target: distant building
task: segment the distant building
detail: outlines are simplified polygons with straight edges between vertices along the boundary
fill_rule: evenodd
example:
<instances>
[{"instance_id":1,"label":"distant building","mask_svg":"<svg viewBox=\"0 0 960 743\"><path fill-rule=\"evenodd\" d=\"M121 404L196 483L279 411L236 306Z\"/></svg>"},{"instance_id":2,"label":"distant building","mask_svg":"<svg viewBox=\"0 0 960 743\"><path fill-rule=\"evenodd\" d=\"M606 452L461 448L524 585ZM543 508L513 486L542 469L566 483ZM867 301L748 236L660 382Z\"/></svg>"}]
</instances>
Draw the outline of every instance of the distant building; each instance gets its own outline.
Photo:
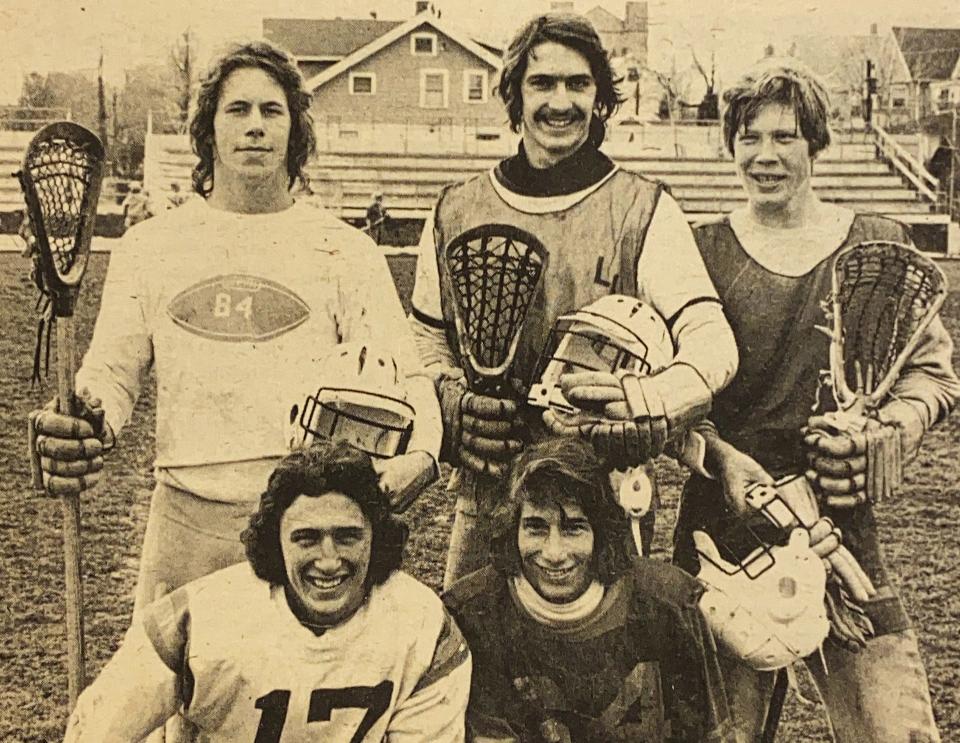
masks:
<instances>
[{"instance_id":1,"label":"distant building","mask_svg":"<svg viewBox=\"0 0 960 743\"><path fill-rule=\"evenodd\" d=\"M915 118L919 119L960 105L960 28L928 28L894 27L892 32L905 65L909 72L909 93Z\"/></svg>"},{"instance_id":2,"label":"distant building","mask_svg":"<svg viewBox=\"0 0 960 743\"><path fill-rule=\"evenodd\" d=\"M895 27L886 33L878 33L876 24L872 24L869 34L794 36L786 53L801 60L822 78L830 91L836 119L855 121L863 118L866 93L867 61L871 63L872 76L876 79L876 96L873 110L881 126L896 127L960 104L960 29L934 29Z\"/></svg>"},{"instance_id":3,"label":"distant building","mask_svg":"<svg viewBox=\"0 0 960 743\"><path fill-rule=\"evenodd\" d=\"M413 125L459 124L481 121L497 125L505 120L502 103L492 94L502 62L497 47L477 41L428 9L405 21L352 20L264 19L264 36L293 52L314 97L313 107L318 126L332 117L341 122L358 121Z\"/></svg>"},{"instance_id":4,"label":"distant building","mask_svg":"<svg viewBox=\"0 0 960 743\"><path fill-rule=\"evenodd\" d=\"M370 19L341 19L264 18L263 23L263 34L265 39L279 44L294 55L298 66L305 79L309 79L398 26L403 22Z\"/></svg>"},{"instance_id":5,"label":"distant building","mask_svg":"<svg viewBox=\"0 0 960 743\"><path fill-rule=\"evenodd\" d=\"M610 56L614 58L629 58L636 67L645 68L647 61L649 27L647 1L631 1L625 2L625 18L621 19L601 6L596 6L584 13L596 30ZM551 4L551 10L555 12L576 13L575 3L568 0L554 0Z\"/></svg>"}]
</instances>

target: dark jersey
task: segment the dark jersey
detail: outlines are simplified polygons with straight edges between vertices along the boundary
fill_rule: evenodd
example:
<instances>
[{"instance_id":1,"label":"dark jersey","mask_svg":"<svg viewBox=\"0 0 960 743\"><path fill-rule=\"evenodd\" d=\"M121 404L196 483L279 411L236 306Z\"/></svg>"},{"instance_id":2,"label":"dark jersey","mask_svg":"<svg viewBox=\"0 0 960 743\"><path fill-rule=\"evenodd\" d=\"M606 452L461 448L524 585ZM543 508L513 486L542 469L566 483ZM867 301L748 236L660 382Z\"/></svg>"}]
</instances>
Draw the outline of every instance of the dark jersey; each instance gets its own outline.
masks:
<instances>
[{"instance_id":1,"label":"dark jersey","mask_svg":"<svg viewBox=\"0 0 960 743\"><path fill-rule=\"evenodd\" d=\"M663 563L643 559L608 588L599 607L585 620L558 629L539 623L522 608L508 576L489 567L458 582L444 597L470 645L474 663L468 719L474 734L529 743L541 742L544 722L551 719L565 725L575 743L610 741L702 741L730 740L727 708L713 639L697 605L702 590L696 581Z\"/></svg>"},{"instance_id":2,"label":"dark jersey","mask_svg":"<svg viewBox=\"0 0 960 743\"><path fill-rule=\"evenodd\" d=\"M829 325L825 310L831 290L832 265L838 252L861 242L873 240L909 241L904 227L890 219L869 215L856 215L847 235L838 248L801 276L785 276L767 269L747 254L727 219L697 227L695 235L707 269L717 289L740 350L740 366L734 381L716 396L710 417L724 439L752 457L775 478L805 471L806 461L801 431L810 415L834 408L829 389L821 386L829 363L829 338L822 328ZM675 539L675 562L691 572L698 571L691 533L701 528L716 536L736 527L738 519L725 507L721 484L694 474L685 485ZM888 585L872 509L847 509L826 512L841 529L846 544L879 589ZM887 591L887 596L871 603L867 608L878 632L895 631L910 624L898 597Z\"/></svg>"}]
</instances>

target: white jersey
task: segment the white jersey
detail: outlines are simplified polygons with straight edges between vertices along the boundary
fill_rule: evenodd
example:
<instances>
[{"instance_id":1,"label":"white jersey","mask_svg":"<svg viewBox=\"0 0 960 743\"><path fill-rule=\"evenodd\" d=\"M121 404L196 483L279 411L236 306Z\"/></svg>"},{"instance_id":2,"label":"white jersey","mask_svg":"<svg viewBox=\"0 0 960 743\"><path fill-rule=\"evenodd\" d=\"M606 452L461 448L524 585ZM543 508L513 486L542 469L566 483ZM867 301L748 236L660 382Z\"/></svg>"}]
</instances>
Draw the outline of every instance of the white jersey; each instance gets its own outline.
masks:
<instances>
[{"instance_id":1,"label":"white jersey","mask_svg":"<svg viewBox=\"0 0 960 743\"><path fill-rule=\"evenodd\" d=\"M215 209L201 199L191 199L178 209L166 212L133 228L112 255L99 316L92 341L76 382L102 400L108 423L118 432L129 418L147 368L154 365L157 381L157 466L160 479L198 495L220 501L253 500L260 493L278 458L286 453L290 408L319 387L323 374L319 362L337 342L369 341L393 354L407 374L416 373L420 365L386 260L369 238L320 209L300 203L275 214L239 214ZM418 418L409 450L423 449L435 456L439 447L439 414Z\"/></svg>"},{"instance_id":2,"label":"white jersey","mask_svg":"<svg viewBox=\"0 0 960 743\"><path fill-rule=\"evenodd\" d=\"M298 622L289 608L282 587L273 587L256 577L245 562L189 584L149 606L128 632L123 644L95 682L82 693L67 729L67 743L136 742L176 712L182 702L185 717L200 729L201 739L213 743L267 743L328 742L451 743L464 740L464 719L470 684L471 657L459 629L432 590L400 571L372 590L364 605L346 622L318 636Z\"/></svg>"}]
</instances>

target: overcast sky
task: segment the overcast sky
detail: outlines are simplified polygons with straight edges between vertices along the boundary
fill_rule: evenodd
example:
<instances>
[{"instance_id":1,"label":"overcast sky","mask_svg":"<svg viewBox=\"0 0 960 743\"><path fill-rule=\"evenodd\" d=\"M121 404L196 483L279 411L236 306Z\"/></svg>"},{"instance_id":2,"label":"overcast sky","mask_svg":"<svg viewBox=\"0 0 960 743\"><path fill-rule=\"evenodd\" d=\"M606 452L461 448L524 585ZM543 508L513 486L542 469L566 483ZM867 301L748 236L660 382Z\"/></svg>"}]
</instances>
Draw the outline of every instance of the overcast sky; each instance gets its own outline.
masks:
<instances>
[{"instance_id":1,"label":"overcast sky","mask_svg":"<svg viewBox=\"0 0 960 743\"><path fill-rule=\"evenodd\" d=\"M156 0L150 3L139 0L0 0L0 59L4 73L0 77L0 103L15 103L23 74L32 71L68 70L95 67L102 45L108 79L120 82L124 68L162 59L178 35L189 26L199 40L202 57L230 39L260 35L262 17L367 17L373 11L382 19L406 19L413 14L415 0L222 0ZM790 35L824 33L867 33L872 21L883 29L895 25L960 27L960 0L716 0L712 3L687 0L650 0L650 61L654 66L666 64L674 53L686 65L691 43L705 62L715 50L721 77L732 75L761 55L764 44L784 42ZM525 17L550 8L550 0L432 0L444 19L495 41L503 41ZM575 8L582 13L599 4L621 18L624 14L624 0L576 0Z\"/></svg>"}]
</instances>

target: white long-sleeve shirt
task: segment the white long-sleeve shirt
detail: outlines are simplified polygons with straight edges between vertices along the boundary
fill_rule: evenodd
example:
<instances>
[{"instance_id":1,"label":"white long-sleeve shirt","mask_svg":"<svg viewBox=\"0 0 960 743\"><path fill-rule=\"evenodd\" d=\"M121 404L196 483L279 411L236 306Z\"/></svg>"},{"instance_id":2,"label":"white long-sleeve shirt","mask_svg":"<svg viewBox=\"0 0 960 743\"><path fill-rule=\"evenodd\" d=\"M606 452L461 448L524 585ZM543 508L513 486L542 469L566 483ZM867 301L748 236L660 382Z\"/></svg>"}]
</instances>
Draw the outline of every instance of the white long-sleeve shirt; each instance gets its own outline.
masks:
<instances>
[{"instance_id":1,"label":"white long-sleeve shirt","mask_svg":"<svg viewBox=\"0 0 960 743\"><path fill-rule=\"evenodd\" d=\"M210 743L261 740L261 729L273 732L273 741L343 743L350 741L401 743L458 743L464 740L464 718L470 687L471 663L469 651L457 626L432 590L404 573L395 572L381 585L374 587L363 606L345 622L317 636L298 621L288 606L283 588L258 579L246 562L194 581L146 608L128 631L122 645L91 686L82 693L68 725L65 743L135 743L183 707L185 715Z\"/></svg>"},{"instance_id":2,"label":"white long-sleeve shirt","mask_svg":"<svg viewBox=\"0 0 960 743\"><path fill-rule=\"evenodd\" d=\"M224 212L198 198L134 227L113 253L93 339L77 377L77 384L102 400L108 423L118 433L130 416L147 370L153 367L157 378L157 478L206 498L222 501L255 500L279 458L286 454L290 411L325 381L322 361L336 343L352 341L371 342L393 354L407 375L412 397L420 404L409 451L423 450L437 457L440 438L439 412L428 378L417 376L420 365L386 261L368 238L322 210L299 203L281 212L255 215Z\"/></svg>"}]
</instances>

